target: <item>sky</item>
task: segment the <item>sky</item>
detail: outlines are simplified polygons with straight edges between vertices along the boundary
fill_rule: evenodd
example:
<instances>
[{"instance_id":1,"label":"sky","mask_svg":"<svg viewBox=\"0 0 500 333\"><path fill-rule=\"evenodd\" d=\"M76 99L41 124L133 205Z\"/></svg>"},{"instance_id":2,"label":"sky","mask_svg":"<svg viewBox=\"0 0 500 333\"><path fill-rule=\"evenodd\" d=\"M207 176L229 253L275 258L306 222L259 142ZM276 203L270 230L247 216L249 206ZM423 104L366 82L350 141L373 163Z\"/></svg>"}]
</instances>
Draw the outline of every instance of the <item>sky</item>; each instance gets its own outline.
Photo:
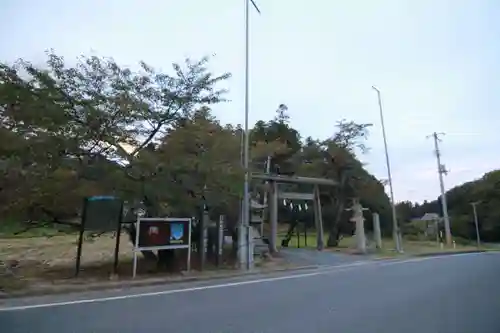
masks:
<instances>
[{"instance_id":1,"label":"sky","mask_svg":"<svg viewBox=\"0 0 500 333\"><path fill-rule=\"evenodd\" d=\"M425 137L435 131L447 133L441 141L442 161L450 172L445 178L446 189L479 178L486 172L500 167L500 139L495 133L500 123L500 61L500 2L493 0L311 0L305 1L257 0L262 14L252 11L250 21L250 126L259 119L272 119L279 103L287 104L292 126L304 136L324 139L334 134L336 121L344 119L373 124L367 144L372 150L361 158L370 172L380 179L388 178L376 92L370 87L375 84L381 91L389 153L396 201L409 200L413 201L434 200L440 193L433 141ZM71 62L80 54L110 56L123 66L134 66L141 60L161 70L170 71L173 62L212 56L209 67L214 73L232 72L233 77L223 85L230 90L228 97L231 101L213 108L215 115L224 123L242 124L244 117L244 0L105 0L66 1L4 0L0 2L0 61L12 61L20 57L38 63L44 61L44 51L51 48Z\"/></svg>"}]
</instances>

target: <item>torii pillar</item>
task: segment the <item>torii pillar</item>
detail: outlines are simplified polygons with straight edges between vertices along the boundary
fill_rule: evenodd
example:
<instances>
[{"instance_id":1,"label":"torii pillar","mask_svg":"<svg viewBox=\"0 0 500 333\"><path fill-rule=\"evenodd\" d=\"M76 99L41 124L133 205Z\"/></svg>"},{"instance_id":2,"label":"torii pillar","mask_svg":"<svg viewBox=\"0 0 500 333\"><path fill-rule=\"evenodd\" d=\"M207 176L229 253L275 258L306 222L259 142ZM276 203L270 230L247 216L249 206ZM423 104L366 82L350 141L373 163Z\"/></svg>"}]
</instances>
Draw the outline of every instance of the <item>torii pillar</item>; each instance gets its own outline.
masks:
<instances>
[{"instance_id":1,"label":"torii pillar","mask_svg":"<svg viewBox=\"0 0 500 333\"><path fill-rule=\"evenodd\" d=\"M317 250L321 252L324 248L324 235L322 215L319 186L315 184L314 189L314 197L313 202L314 212L315 224L317 235Z\"/></svg>"},{"instance_id":2,"label":"torii pillar","mask_svg":"<svg viewBox=\"0 0 500 333\"><path fill-rule=\"evenodd\" d=\"M270 231L269 244L269 250L272 254L277 252L277 248L276 243L277 243L278 221L278 184L274 181L270 181L269 184L270 188L269 189L271 194L270 207Z\"/></svg>"}]
</instances>

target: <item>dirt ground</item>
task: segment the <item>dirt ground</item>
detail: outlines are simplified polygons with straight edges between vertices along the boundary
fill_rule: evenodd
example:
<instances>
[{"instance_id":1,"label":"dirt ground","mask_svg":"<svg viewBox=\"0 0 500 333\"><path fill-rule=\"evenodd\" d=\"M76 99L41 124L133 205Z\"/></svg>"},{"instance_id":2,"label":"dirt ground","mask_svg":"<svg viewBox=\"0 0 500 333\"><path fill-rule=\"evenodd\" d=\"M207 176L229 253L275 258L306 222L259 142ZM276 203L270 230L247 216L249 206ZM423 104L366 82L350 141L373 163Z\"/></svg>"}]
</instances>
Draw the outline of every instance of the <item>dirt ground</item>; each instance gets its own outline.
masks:
<instances>
[{"instance_id":1,"label":"dirt ground","mask_svg":"<svg viewBox=\"0 0 500 333\"><path fill-rule=\"evenodd\" d=\"M133 255L131 242L126 234L122 234L120 238L119 264L117 274L113 274L114 250L116 239L112 234L105 234L95 238L88 238L84 240L81 259L81 268L77 278L75 278L75 265L78 239L78 235L64 235L51 237L15 238L0 239L0 290L22 289L35 284L86 283L107 280L126 280L132 278ZM138 254L138 276L180 275L182 270L186 270L187 250L176 250L176 258L172 267L166 268L158 268L155 262L147 261ZM219 268L232 269L235 265L227 254ZM199 263L197 255L192 253L191 270L199 270ZM205 269L209 270L215 268L211 262L207 262Z\"/></svg>"}]
</instances>

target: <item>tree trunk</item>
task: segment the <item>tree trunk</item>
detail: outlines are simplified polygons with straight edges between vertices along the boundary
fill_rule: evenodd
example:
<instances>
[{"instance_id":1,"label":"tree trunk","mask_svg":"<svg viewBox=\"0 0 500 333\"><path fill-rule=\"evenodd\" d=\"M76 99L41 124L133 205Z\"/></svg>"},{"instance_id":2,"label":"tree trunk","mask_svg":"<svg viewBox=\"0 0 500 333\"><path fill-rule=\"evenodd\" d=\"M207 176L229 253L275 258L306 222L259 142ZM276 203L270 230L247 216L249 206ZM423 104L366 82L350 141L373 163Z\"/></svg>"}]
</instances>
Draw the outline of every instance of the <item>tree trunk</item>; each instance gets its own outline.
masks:
<instances>
[{"instance_id":1,"label":"tree trunk","mask_svg":"<svg viewBox=\"0 0 500 333\"><path fill-rule=\"evenodd\" d=\"M335 218L329 229L329 234L327 243L327 247L337 247L339 243L340 234L339 229L340 222L344 208L345 204L345 200L341 199L340 198L338 205Z\"/></svg>"}]
</instances>

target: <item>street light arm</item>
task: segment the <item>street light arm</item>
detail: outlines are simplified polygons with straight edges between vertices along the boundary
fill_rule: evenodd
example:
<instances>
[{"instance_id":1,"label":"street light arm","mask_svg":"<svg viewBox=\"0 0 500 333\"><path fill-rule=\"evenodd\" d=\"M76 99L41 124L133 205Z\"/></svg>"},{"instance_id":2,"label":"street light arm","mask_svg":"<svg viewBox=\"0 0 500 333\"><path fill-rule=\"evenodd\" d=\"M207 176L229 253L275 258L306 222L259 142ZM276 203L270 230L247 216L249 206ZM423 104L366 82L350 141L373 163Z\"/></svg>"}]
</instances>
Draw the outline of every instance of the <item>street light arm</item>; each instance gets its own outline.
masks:
<instances>
[{"instance_id":1,"label":"street light arm","mask_svg":"<svg viewBox=\"0 0 500 333\"><path fill-rule=\"evenodd\" d=\"M250 1L255 9L258 13L259 14L261 14L261 12L259 8L255 2L254 0L250 0Z\"/></svg>"}]
</instances>

